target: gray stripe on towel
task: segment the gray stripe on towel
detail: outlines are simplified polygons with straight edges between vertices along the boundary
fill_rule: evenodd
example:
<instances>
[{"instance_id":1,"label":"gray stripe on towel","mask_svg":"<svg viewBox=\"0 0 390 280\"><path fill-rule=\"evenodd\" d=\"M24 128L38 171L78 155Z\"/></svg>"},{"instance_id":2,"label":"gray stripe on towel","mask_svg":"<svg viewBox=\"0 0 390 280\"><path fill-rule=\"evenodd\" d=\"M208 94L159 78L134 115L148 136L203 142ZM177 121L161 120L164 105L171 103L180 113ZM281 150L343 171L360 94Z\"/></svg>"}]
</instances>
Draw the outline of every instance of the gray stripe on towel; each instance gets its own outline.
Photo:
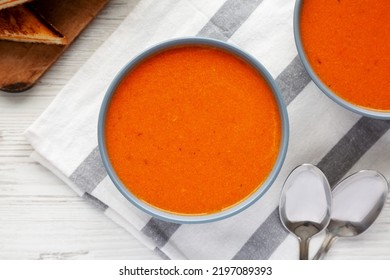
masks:
<instances>
[{"instance_id":1,"label":"gray stripe on towel","mask_svg":"<svg viewBox=\"0 0 390 280\"><path fill-rule=\"evenodd\" d=\"M107 175L106 171L103 164L99 151L97 146L88 156L77 168L71 175L69 179L74 183L82 190L86 192L91 193L97 186Z\"/></svg>"},{"instance_id":2,"label":"gray stripe on towel","mask_svg":"<svg viewBox=\"0 0 390 280\"><path fill-rule=\"evenodd\" d=\"M338 142L323 158L317 166L328 176L331 187L346 174L350 169L379 139L390 127L390 121L387 121L362 117ZM284 229L279 219L275 219L278 215L278 208L276 208L267 219L251 236L234 257L234 259L266 259L270 257L273 252L287 236L289 234ZM266 249L259 252L265 245ZM254 245L257 250L253 249Z\"/></svg>"},{"instance_id":3,"label":"gray stripe on towel","mask_svg":"<svg viewBox=\"0 0 390 280\"><path fill-rule=\"evenodd\" d=\"M292 61L275 80L282 93L283 98L286 105L288 105L306 86L311 80L302 63L298 55Z\"/></svg>"},{"instance_id":4,"label":"gray stripe on towel","mask_svg":"<svg viewBox=\"0 0 390 280\"><path fill-rule=\"evenodd\" d=\"M104 212L108 207L108 206L101 201L90 194L88 193L84 193L82 196L82 198L86 200L88 202L94 206L98 209Z\"/></svg>"},{"instance_id":5,"label":"gray stripe on towel","mask_svg":"<svg viewBox=\"0 0 390 280\"><path fill-rule=\"evenodd\" d=\"M233 258L238 260L243 259L268 259L283 240L287 237L288 233L280 223L279 216L278 207L269 215L265 222L261 225Z\"/></svg>"},{"instance_id":6,"label":"gray stripe on towel","mask_svg":"<svg viewBox=\"0 0 390 280\"><path fill-rule=\"evenodd\" d=\"M157 247L154 248L156 249L152 250L159 255L163 260L170 260L170 258L162 251Z\"/></svg>"},{"instance_id":7,"label":"gray stripe on towel","mask_svg":"<svg viewBox=\"0 0 390 280\"><path fill-rule=\"evenodd\" d=\"M227 0L208 22L199 32L196 36L200 36L207 37L217 39L225 41L229 39L247 19L263 0L254 0L250 1L244 0Z\"/></svg>"},{"instance_id":8,"label":"gray stripe on towel","mask_svg":"<svg viewBox=\"0 0 390 280\"><path fill-rule=\"evenodd\" d=\"M331 186L334 186L352 167L387 131L390 127L390 121L376 119L372 119L367 117L362 117L328 153L317 165L325 174L327 177Z\"/></svg>"},{"instance_id":9,"label":"gray stripe on towel","mask_svg":"<svg viewBox=\"0 0 390 280\"><path fill-rule=\"evenodd\" d=\"M155 218L151 218L141 231L143 233L154 241L159 248L160 248L166 244L169 239L178 228L179 228L180 224L169 222L163 221Z\"/></svg>"}]
</instances>

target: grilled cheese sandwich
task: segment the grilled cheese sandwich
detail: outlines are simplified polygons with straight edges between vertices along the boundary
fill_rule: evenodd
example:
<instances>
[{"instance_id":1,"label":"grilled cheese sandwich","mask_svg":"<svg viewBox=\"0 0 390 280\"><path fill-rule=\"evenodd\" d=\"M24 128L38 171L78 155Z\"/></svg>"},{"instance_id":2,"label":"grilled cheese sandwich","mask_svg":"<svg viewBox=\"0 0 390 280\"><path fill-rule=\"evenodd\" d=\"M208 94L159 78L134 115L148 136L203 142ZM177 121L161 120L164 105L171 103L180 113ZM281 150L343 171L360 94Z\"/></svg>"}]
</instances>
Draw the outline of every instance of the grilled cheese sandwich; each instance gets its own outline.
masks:
<instances>
[{"instance_id":1,"label":"grilled cheese sandwich","mask_svg":"<svg viewBox=\"0 0 390 280\"><path fill-rule=\"evenodd\" d=\"M32 1L30 0L0 0L0 10L12 7L18 5L28 2Z\"/></svg>"},{"instance_id":2,"label":"grilled cheese sandwich","mask_svg":"<svg viewBox=\"0 0 390 280\"><path fill-rule=\"evenodd\" d=\"M66 38L50 24L43 19L35 10L25 5L20 5L5 9L0 10L0 39L21 42L28 42L52 44L57 44L62 45L66 44Z\"/></svg>"}]
</instances>

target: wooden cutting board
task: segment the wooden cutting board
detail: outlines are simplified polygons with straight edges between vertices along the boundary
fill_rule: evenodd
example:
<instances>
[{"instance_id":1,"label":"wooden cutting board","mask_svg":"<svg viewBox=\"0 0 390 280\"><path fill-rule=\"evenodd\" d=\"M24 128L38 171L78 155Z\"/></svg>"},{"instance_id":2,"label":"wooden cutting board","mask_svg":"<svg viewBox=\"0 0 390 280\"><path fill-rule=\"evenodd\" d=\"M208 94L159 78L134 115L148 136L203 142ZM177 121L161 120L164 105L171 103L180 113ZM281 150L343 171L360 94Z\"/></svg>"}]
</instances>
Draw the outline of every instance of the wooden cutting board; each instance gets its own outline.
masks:
<instances>
[{"instance_id":1,"label":"wooden cutting board","mask_svg":"<svg viewBox=\"0 0 390 280\"><path fill-rule=\"evenodd\" d=\"M84 29L106 4L110 0L37 0L32 2L34 7L51 23L67 37L68 44L64 46L35 43L25 43L2 41L0 39L0 90L11 92L20 92L31 88L35 83L49 68L69 46L80 33Z\"/></svg>"}]
</instances>

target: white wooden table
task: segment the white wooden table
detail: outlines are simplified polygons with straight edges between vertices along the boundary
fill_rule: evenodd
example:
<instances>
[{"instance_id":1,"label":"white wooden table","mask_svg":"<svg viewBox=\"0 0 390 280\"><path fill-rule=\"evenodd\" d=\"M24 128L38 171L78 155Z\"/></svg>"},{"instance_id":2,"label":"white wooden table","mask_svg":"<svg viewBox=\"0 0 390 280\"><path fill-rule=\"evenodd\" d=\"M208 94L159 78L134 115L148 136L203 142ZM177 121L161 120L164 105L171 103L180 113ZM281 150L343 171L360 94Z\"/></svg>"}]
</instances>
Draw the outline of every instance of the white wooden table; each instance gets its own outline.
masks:
<instances>
[{"instance_id":1,"label":"white wooden table","mask_svg":"<svg viewBox=\"0 0 390 280\"><path fill-rule=\"evenodd\" d=\"M32 149L21 134L45 109L65 84L93 53L116 28L139 0L112 0L108 5L37 84L31 90L18 94L0 93L0 259L159 259L157 255L139 242L131 235L75 194L70 188L43 167L29 158ZM338 241L330 251L327 259L390 259L390 200L388 199L385 209L374 226L362 236L353 239Z\"/></svg>"}]
</instances>

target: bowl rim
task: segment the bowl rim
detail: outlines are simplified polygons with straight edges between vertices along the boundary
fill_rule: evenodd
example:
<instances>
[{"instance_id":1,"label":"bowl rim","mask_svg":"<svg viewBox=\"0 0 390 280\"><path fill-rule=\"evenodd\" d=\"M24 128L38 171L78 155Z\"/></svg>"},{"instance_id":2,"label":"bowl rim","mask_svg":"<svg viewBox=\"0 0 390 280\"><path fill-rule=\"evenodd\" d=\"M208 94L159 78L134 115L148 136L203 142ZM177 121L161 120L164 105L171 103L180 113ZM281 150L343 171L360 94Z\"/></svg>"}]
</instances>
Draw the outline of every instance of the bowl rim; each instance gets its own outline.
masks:
<instances>
[{"instance_id":1,"label":"bowl rim","mask_svg":"<svg viewBox=\"0 0 390 280\"><path fill-rule=\"evenodd\" d=\"M100 108L98 123L98 143L99 149L104 166L111 180L122 195L135 206L148 214L161 220L176 223L203 223L217 221L234 215L244 210L254 203L264 195L275 180L283 164L287 152L289 136L289 124L286 106L280 91L275 81L263 65L250 55L239 48L231 44L214 39L198 37L182 37L162 42L149 48L137 55L132 59L119 71L111 82L106 92ZM108 106L115 91L119 84L126 75L130 71L145 59L154 54L173 47L186 45L204 45L219 48L239 57L251 65L266 81L273 93L278 106L281 123L281 141L278 156L270 173L266 179L257 190L244 200L228 208L216 213L201 215L190 215L170 213L152 206L140 200L127 189L116 174L110 162L106 147L105 138L105 123Z\"/></svg>"},{"instance_id":2,"label":"bowl rim","mask_svg":"<svg viewBox=\"0 0 390 280\"><path fill-rule=\"evenodd\" d=\"M372 118L383 119L390 119L390 110L389 112L372 109L367 108L356 105L344 99L339 96L328 87L322 81L312 68L304 50L301 38L300 25L300 20L303 2L306 0L296 0L294 9L293 22L293 29L295 44L300 58L305 69L317 87L337 104L357 114Z\"/></svg>"}]
</instances>

